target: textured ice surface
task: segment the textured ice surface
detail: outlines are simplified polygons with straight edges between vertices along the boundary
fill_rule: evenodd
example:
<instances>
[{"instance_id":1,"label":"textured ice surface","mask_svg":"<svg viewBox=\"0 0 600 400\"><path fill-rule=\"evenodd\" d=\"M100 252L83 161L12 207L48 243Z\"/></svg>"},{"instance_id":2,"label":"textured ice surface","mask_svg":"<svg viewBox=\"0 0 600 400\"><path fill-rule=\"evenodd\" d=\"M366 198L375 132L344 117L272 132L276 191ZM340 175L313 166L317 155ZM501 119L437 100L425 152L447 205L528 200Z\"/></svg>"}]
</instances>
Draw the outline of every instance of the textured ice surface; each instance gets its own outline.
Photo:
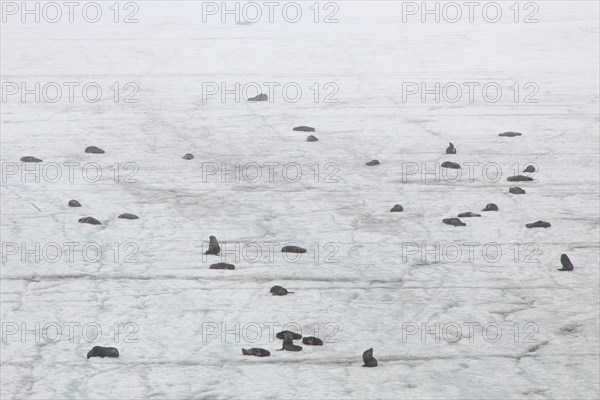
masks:
<instances>
[{"instance_id":1,"label":"textured ice surface","mask_svg":"<svg viewBox=\"0 0 600 400\"><path fill-rule=\"evenodd\" d=\"M100 102L22 103L12 97L2 104L1 158L5 165L30 154L49 162L97 162L104 174L97 183L87 183L77 166L73 183L65 175L57 183L7 176L2 182L2 242L27 243L101 243L104 256L96 263L77 254L73 262L6 256L2 264L2 398L145 398L567 398L597 398L599 391L598 262L599 231L598 2L539 2L538 24L513 23L510 16L497 23L420 23L417 18L402 23L400 2L362 2L339 2L338 24L314 24L311 13L298 24L261 22L249 25L202 21L201 2L141 2L137 24L79 23L2 24L2 82L99 82L106 91ZM402 100L402 82L501 82L506 94L516 81L521 87L531 81L539 87L536 104L516 103L508 96L494 104L477 97L474 102ZM202 82L298 82L305 92L296 104L276 98L271 102L202 101ZM203 180L202 163L299 163L303 179L288 184L278 169L273 183L264 176L258 182L222 183L219 175ZM460 163L498 163L503 174L497 182L482 179L481 168L474 170L474 181L422 180L421 175L402 175L407 163L441 163L448 160ZM487 262L476 247L474 260L449 261L453 246L441 260L406 253L406 243L499 243L504 254L498 262ZM273 259L256 262L202 256L209 235L216 235L222 247L255 243L276 243ZM296 321L304 334L329 338L322 347L305 346L301 352L278 352L282 341L269 339L266 323L283 324ZM460 324L464 336L457 342L435 339L435 334L401 336L409 328L425 323L431 331L437 322ZM263 337L254 342L252 333L203 336L203 327L225 324L233 332L236 323L261 325ZM16 326L40 333L34 324L58 323L64 330L57 342L6 332ZM506 177L535 162L537 182L522 183L527 195L511 195ZM138 83L137 104L114 103L107 88L115 83ZM315 83L337 82L339 103L315 103L309 87ZM440 221L466 211L476 212L493 201L501 211L466 220L467 227L446 226ZM85 359L85 355L95 345L118 347L120 359ZM291 241L309 250L298 262L286 262L278 249ZM493 327L484 340L480 327L470 336L465 322L500 325L503 335L494 343ZM86 322L100 325L103 337L92 344L81 328ZM319 142L307 145L304 133L291 131L298 125L315 126ZM240 348L261 347L272 351L269 358L244 357ZM362 353L372 346L379 368L362 368ZM567 252L576 267L573 272L558 272L560 255ZM131 171L121 168L129 161L138 167L137 183L123 182ZM208 270L210 264L222 261L235 263L234 271ZM268 289L278 283L294 293L283 297L272 296ZM326 182L325 163L334 163L338 182ZM552 222L549 229L527 229L524 224L538 220ZM99 227L76 222L87 215L102 221ZM107 151L103 156L83 153L92 144ZM126 211L141 217L133 222L116 218ZM515 263L514 243L533 244L530 249L521 248ZM458 155L444 155L449 140L455 144ZM519 138L498 137L504 131L523 132ZM71 341L65 323L78 323ZM121 163L120 179L115 183L113 164ZM66 206L72 197L82 203L81 209ZM404 213L388 212L398 202L404 206ZM382 165L366 168L365 162L377 158ZM135 249L138 263L124 261ZM539 263L523 261L532 251ZM189 151L194 160L180 158Z\"/></svg>"}]
</instances>

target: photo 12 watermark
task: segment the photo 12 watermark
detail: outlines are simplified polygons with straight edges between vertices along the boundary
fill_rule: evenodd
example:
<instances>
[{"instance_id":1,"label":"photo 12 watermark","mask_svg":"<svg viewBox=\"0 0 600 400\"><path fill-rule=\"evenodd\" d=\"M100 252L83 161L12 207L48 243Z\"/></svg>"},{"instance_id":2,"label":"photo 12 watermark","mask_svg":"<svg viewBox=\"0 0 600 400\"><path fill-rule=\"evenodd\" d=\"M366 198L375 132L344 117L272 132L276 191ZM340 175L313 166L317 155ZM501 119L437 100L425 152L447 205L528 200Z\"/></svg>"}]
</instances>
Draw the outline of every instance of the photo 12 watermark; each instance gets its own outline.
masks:
<instances>
[{"instance_id":1,"label":"photo 12 watermark","mask_svg":"<svg viewBox=\"0 0 600 400\"><path fill-rule=\"evenodd\" d=\"M139 103L138 93L140 89L140 85L135 82L125 82L127 83L114 82L110 84L104 84L89 81L83 82L72 81L54 82L43 82L3 81L1 84L1 103L45 104L66 103L97 103L103 100L113 101L114 103L127 104L135 104Z\"/></svg>"},{"instance_id":2,"label":"photo 12 watermark","mask_svg":"<svg viewBox=\"0 0 600 400\"><path fill-rule=\"evenodd\" d=\"M12 24L19 23L24 24L43 23L47 24L74 23L84 23L95 24L106 21L114 23L135 24L139 23L140 2L125 1L12 1L2 1L0 4L1 20L3 24Z\"/></svg>"},{"instance_id":3,"label":"photo 12 watermark","mask_svg":"<svg viewBox=\"0 0 600 400\"><path fill-rule=\"evenodd\" d=\"M104 326L96 322L62 322L58 321L46 322L38 322L30 321L26 322L6 321L1 322L2 332L2 343L20 342L23 343L55 343L61 341L67 341L71 343L79 342L96 343L101 341L110 341L114 343L139 343L139 326L133 322L114 322Z\"/></svg>"},{"instance_id":4,"label":"photo 12 watermark","mask_svg":"<svg viewBox=\"0 0 600 400\"><path fill-rule=\"evenodd\" d=\"M283 102L288 103L297 103L303 99L316 103L334 104L339 102L339 96L340 88L337 82L314 82L306 84L290 81L275 82L277 81L270 81L268 82L202 82L201 94L203 103L213 102L230 103L236 103L245 102L258 103L262 102L271 103Z\"/></svg>"},{"instance_id":5,"label":"photo 12 watermark","mask_svg":"<svg viewBox=\"0 0 600 400\"><path fill-rule=\"evenodd\" d=\"M139 165L134 162L128 162L122 163L116 162L107 166L103 166L96 162L76 162L72 161L54 162L51 161L47 162L17 162L5 161L1 162L1 183L13 182L26 183L88 183L92 184L97 183L103 180L111 180L117 183L137 183L140 181L135 177L139 171Z\"/></svg>"},{"instance_id":6,"label":"photo 12 watermark","mask_svg":"<svg viewBox=\"0 0 600 400\"><path fill-rule=\"evenodd\" d=\"M246 24L267 23L287 23L294 24L304 21L327 24L336 24L340 22L339 17L340 6L341 2L325 1L287 1L283 2L275 1L203 1L202 6L202 23L212 22Z\"/></svg>"},{"instance_id":7,"label":"photo 12 watermark","mask_svg":"<svg viewBox=\"0 0 600 400\"><path fill-rule=\"evenodd\" d=\"M87 242L25 242L3 241L1 245L1 255L2 263L8 265L22 263L49 263L51 264L60 262L75 263L83 262L87 264L92 263L115 263L119 264L138 263L139 261L137 257L140 252L140 246L135 242L127 242L123 243L117 242L109 243Z\"/></svg>"},{"instance_id":8,"label":"photo 12 watermark","mask_svg":"<svg viewBox=\"0 0 600 400\"><path fill-rule=\"evenodd\" d=\"M241 184L251 184L264 183L273 184L277 183L290 184L301 182L307 182L327 184L335 184L340 182L338 175L340 169L338 164L333 162L315 162L311 164L301 164L297 162L279 162L275 161L263 162L247 162L243 163L237 162L209 162L202 162L199 169L201 175L202 183Z\"/></svg>"},{"instance_id":9,"label":"photo 12 watermark","mask_svg":"<svg viewBox=\"0 0 600 400\"><path fill-rule=\"evenodd\" d=\"M311 322L303 324L295 322L280 323L278 322L249 322L245 323L235 322L202 322L201 329L201 339L203 343L213 340L219 340L223 343L250 343L267 342L271 343L281 341L276 335L282 331L289 331L304 336L313 336L319 338L325 343L337 343L339 340L335 337L339 331L339 327L337 323L331 322Z\"/></svg>"},{"instance_id":10,"label":"photo 12 watermark","mask_svg":"<svg viewBox=\"0 0 600 400\"><path fill-rule=\"evenodd\" d=\"M540 2L524 1L488 1L484 2L474 1L402 1L401 23L447 23L454 24L462 22L469 23L483 22L493 24L503 21L508 21L516 24L521 23L530 24L539 23Z\"/></svg>"},{"instance_id":11,"label":"photo 12 watermark","mask_svg":"<svg viewBox=\"0 0 600 400\"><path fill-rule=\"evenodd\" d=\"M519 323L519 322L501 324L496 322L490 322L486 323L465 321L457 322L411 322L403 321L401 324L401 337L402 343L439 343L443 341L450 343L457 343L463 341L463 339L469 343L498 343L503 337L515 343L527 343L536 344L540 341L536 336L539 331L538 325L532 322Z\"/></svg>"},{"instance_id":12,"label":"photo 12 watermark","mask_svg":"<svg viewBox=\"0 0 600 400\"><path fill-rule=\"evenodd\" d=\"M220 262L238 262L242 261L253 264L255 263L268 264L279 263L283 262L288 263L296 263L302 261L311 261L315 263L338 264L339 260L337 257L341 246L335 242L314 243L306 248L301 247L297 242L224 242L219 244L221 252L217 255L209 254L205 254L210 248L209 243L204 242L202 246L202 261L205 262L215 260L216 257L220 258ZM290 251L283 251L291 248L294 248Z\"/></svg>"},{"instance_id":13,"label":"photo 12 watermark","mask_svg":"<svg viewBox=\"0 0 600 400\"><path fill-rule=\"evenodd\" d=\"M446 103L453 104L462 102L471 104L479 102L486 103L492 103L539 104L539 99L537 96L540 90L539 84L532 82L518 83L520 82L502 83L489 81L485 82L469 81L471 82L402 82L401 97L402 103Z\"/></svg>"},{"instance_id":14,"label":"photo 12 watermark","mask_svg":"<svg viewBox=\"0 0 600 400\"><path fill-rule=\"evenodd\" d=\"M433 263L441 263L448 264L463 263L473 264L490 263L494 264L498 263L519 264L540 264L539 260L540 248L538 244L533 242L525 243L513 243L505 246L495 242L463 242L459 243L455 242L422 242L403 242L401 246L401 258L403 263L411 262L418 258L422 264Z\"/></svg>"}]
</instances>

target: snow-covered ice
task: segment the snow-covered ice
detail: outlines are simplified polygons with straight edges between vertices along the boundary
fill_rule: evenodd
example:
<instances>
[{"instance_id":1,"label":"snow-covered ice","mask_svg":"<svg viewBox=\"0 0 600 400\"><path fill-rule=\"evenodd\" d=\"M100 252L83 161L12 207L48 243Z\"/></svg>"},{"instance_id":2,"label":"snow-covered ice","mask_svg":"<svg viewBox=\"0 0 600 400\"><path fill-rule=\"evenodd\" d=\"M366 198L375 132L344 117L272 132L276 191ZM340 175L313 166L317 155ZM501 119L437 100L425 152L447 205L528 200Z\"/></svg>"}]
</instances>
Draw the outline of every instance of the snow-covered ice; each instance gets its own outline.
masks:
<instances>
[{"instance_id":1,"label":"snow-covered ice","mask_svg":"<svg viewBox=\"0 0 600 400\"><path fill-rule=\"evenodd\" d=\"M296 25L281 18L243 25L214 16L203 24L200 1L138 1L137 24L113 23L112 2L101 2L104 16L100 22L23 23L10 14L1 26L1 77L4 97L9 83L79 82L73 103L64 97L53 103L8 95L1 103L2 223L1 316L2 320L1 395L2 399L78 399L473 398L595 399L599 394L599 4L594 1L538 1L537 23L514 23L509 2L500 2L506 17L489 24L478 15L474 22L422 22L415 16L402 23L402 2L338 1L337 23L314 23L310 2L300 2L305 15ZM217 95L202 99L208 82L233 88L235 83L295 82L304 90L299 102L287 101L276 88L272 101L251 103ZM467 88L457 103L417 95L403 98L403 84L480 83L470 103ZM324 346L305 346L300 353L280 351L281 341L269 338L269 324L286 325L295 322L305 334L326 338ZM272 182L266 167L255 183L253 168L238 182L211 172L222 167L274 163ZM448 159L463 165L458 181L420 173ZM500 210L464 220L466 227L445 226L440 220L468 211L478 212L491 202ZM85 358L94 344L119 348L119 359ZM506 178L530 164L537 165L536 182L506 182ZM209 236L214 234L230 253L227 257L203 256ZM505 95L495 104L481 97L482 85L499 82ZM94 81L104 89L100 102L84 101L80 87ZM278 250L290 242L309 250L295 262L287 261ZM41 158L39 181L21 171L36 166L18 162L27 154ZM242 356L240 348L261 347L272 351L268 358ZM362 352L373 347L378 368L362 368ZM81 247L91 243L102 247L101 259L81 255ZM299 125L315 126L318 142L306 143L308 133L291 131ZM576 268L571 272L558 272L562 252L568 254ZM237 265L234 271L208 270L209 265L223 260ZM57 243L64 256L54 263L43 250ZM280 297L269 295L272 285L280 285L295 293ZM527 229L524 224L540 220L551 222L551 229ZM101 220L100 226L77 223L85 215ZM437 242L446 250L437 261L431 251ZM92 144L107 151L102 155L83 153ZM116 218L125 211L141 216L137 221ZM251 246L260 246L262 258L253 263ZM466 243L477 243L472 261L466 254ZM444 155L449 140L457 147L457 155ZM523 132L519 138L498 137L504 131ZM453 262L455 243L463 246L460 260ZM524 187L526 195L508 194L511 186ZM72 263L66 243L78 243ZM122 101L135 88L137 104ZM415 247L425 243L429 252L424 259ZM90 324L101 327L101 337L93 343L94 331ZM82 208L67 208L69 199L80 200ZM497 262L490 261L498 244L502 252ZM403 213L389 213L395 203L404 206ZM115 81L120 88L119 102L113 100ZM458 325L463 337L449 341ZM370 168L364 163L377 158L382 164ZM253 343L256 325L263 336ZM330 12L321 2L321 19ZM521 2L521 18L530 13ZM494 245L483 257L483 245ZM312 87L320 87L317 103ZM54 180L56 165L62 176Z\"/></svg>"}]
</instances>

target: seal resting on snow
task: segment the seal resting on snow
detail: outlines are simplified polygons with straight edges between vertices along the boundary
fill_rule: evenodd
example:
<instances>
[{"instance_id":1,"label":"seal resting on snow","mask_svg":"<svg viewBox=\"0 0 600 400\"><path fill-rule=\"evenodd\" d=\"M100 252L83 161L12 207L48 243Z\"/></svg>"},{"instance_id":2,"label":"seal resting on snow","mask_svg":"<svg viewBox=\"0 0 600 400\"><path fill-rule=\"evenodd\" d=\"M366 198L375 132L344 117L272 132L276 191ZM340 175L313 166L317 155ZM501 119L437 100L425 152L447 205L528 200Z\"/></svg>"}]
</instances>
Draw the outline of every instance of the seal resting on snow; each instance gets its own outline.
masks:
<instances>
[{"instance_id":1,"label":"seal resting on snow","mask_svg":"<svg viewBox=\"0 0 600 400\"><path fill-rule=\"evenodd\" d=\"M131 213L123 213L118 216L118 218L124 219L135 220L133 219L138 219L140 218L136 215Z\"/></svg>"},{"instance_id":2,"label":"seal resting on snow","mask_svg":"<svg viewBox=\"0 0 600 400\"><path fill-rule=\"evenodd\" d=\"M441 164L442 169L443 168L456 169L461 169L461 167L458 163L446 161Z\"/></svg>"},{"instance_id":3,"label":"seal resting on snow","mask_svg":"<svg viewBox=\"0 0 600 400\"><path fill-rule=\"evenodd\" d=\"M460 218L467 217L481 217L481 215L473 212L463 212L465 213L458 214L459 219Z\"/></svg>"},{"instance_id":4,"label":"seal resting on snow","mask_svg":"<svg viewBox=\"0 0 600 400\"><path fill-rule=\"evenodd\" d=\"M557 270L561 271L571 271L575 268L574 267L569 258L566 254L562 254L560 259L562 266L562 268Z\"/></svg>"},{"instance_id":5,"label":"seal resting on snow","mask_svg":"<svg viewBox=\"0 0 600 400\"><path fill-rule=\"evenodd\" d=\"M534 179L530 177L521 175L518 175L514 176L509 176L507 179L507 181L513 182L528 181L533 181Z\"/></svg>"},{"instance_id":6,"label":"seal resting on snow","mask_svg":"<svg viewBox=\"0 0 600 400\"><path fill-rule=\"evenodd\" d=\"M284 330L284 331L279 332L276 334L276 338L279 339L284 339L284 336L287 334L291 335L292 339L294 340L298 340L302 338L302 334L298 334L288 330Z\"/></svg>"},{"instance_id":7,"label":"seal resting on snow","mask_svg":"<svg viewBox=\"0 0 600 400\"><path fill-rule=\"evenodd\" d=\"M529 228L546 228L551 227L551 224L547 222L539 220L537 222L531 223L526 224L526 227Z\"/></svg>"},{"instance_id":8,"label":"seal resting on snow","mask_svg":"<svg viewBox=\"0 0 600 400\"><path fill-rule=\"evenodd\" d=\"M92 217L84 217L77 220L81 223L85 223L95 225L99 225L102 223L96 219Z\"/></svg>"},{"instance_id":9,"label":"seal resting on snow","mask_svg":"<svg viewBox=\"0 0 600 400\"><path fill-rule=\"evenodd\" d=\"M446 150L446 154L456 154L456 150L453 144L454 143L449 142L449 146Z\"/></svg>"},{"instance_id":10,"label":"seal resting on snow","mask_svg":"<svg viewBox=\"0 0 600 400\"><path fill-rule=\"evenodd\" d=\"M307 138L307 142L315 142L319 140L315 137L316 136L311 135L310 134Z\"/></svg>"},{"instance_id":11,"label":"seal resting on snow","mask_svg":"<svg viewBox=\"0 0 600 400\"><path fill-rule=\"evenodd\" d=\"M119 353L117 349L118 348L110 347L94 346L87 354L87 358L95 357L99 357L103 358L106 357L117 358L119 357Z\"/></svg>"},{"instance_id":12,"label":"seal resting on snow","mask_svg":"<svg viewBox=\"0 0 600 400\"><path fill-rule=\"evenodd\" d=\"M390 211L391 212L401 212L403 211L403 207L401 205L397 204L395 205L394 205Z\"/></svg>"},{"instance_id":13,"label":"seal resting on snow","mask_svg":"<svg viewBox=\"0 0 600 400\"><path fill-rule=\"evenodd\" d=\"M270 290L270 293L275 296L283 296L294 292L287 292L289 291L285 288L280 286L275 285L277 286L273 286Z\"/></svg>"},{"instance_id":14,"label":"seal resting on snow","mask_svg":"<svg viewBox=\"0 0 600 400\"><path fill-rule=\"evenodd\" d=\"M373 348L369 349L363 353L363 360L364 364L363 367L377 367L378 364L376 359L373 356Z\"/></svg>"},{"instance_id":15,"label":"seal resting on snow","mask_svg":"<svg viewBox=\"0 0 600 400\"><path fill-rule=\"evenodd\" d=\"M486 207L481 211L497 211L499 210L497 205L493 203L490 203L486 205Z\"/></svg>"},{"instance_id":16,"label":"seal resting on snow","mask_svg":"<svg viewBox=\"0 0 600 400\"><path fill-rule=\"evenodd\" d=\"M221 262L222 263L217 263L210 265L209 269L230 270L234 270L235 268L236 267L232 264Z\"/></svg>"},{"instance_id":17,"label":"seal resting on snow","mask_svg":"<svg viewBox=\"0 0 600 400\"><path fill-rule=\"evenodd\" d=\"M191 160L195 157L190 153L186 153L188 154L185 154L182 158L186 160Z\"/></svg>"},{"instance_id":18,"label":"seal resting on snow","mask_svg":"<svg viewBox=\"0 0 600 400\"><path fill-rule=\"evenodd\" d=\"M42 162L42 160L33 156L23 156L25 157L21 157L20 160L22 162Z\"/></svg>"},{"instance_id":19,"label":"seal resting on snow","mask_svg":"<svg viewBox=\"0 0 600 400\"><path fill-rule=\"evenodd\" d=\"M443 219L442 222L448 225L457 226L466 226L466 224L462 222L459 218L449 218L447 219Z\"/></svg>"},{"instance_id":20,"label":"seal resting on snow","mask_svg":"<svg viewBox=\"0 0 600 400\"><path fill-rule=\"evenodd\" d=\"M509 189L509 193L514 194L526 194L525 190L519 187L513 187Z\"/></svg>"},{"instance_id":21,"label":"seal resting on snow","mask_svg":"<svg viewBox=\"0 0 600 400\"><path fill-rule=\"evenodd\" d=\"M314 337L310 336L312 337L304 337L302 340L303 344L310 345L318 346L322 346L323 345L323 341L321 339Z\"/></svg>"},{"instance_id":22,"label":"seal resting on snow","mask_svg":"<svg viewBox=\"0 0 600 400\"><path fill-rule=\"evenodd\" d=\"M105 151L95 146L90 146L85 149L85 153L98 154L105 154Z\"/></svg>"},{"instance_id":23,"label":"seal resting on snow","mask_svg":"<svg viewBox=\"0 0 600 400\"><path fill-rule=\"evenodd\" d=\"M207 255L218 255L220 252L220 247L218 242L215 236L210 236L209 239L209 246L208 250L203 254Z\"/></svg>"},{"instance_id":24,"label":"seal resting on snow","mask_svg":"<svg viewBox=\"0 0 600 400\"><path fill-rule=\"evenodd\" d=\"M366 163L367 166L372 166L379 165L380 163L379 161L375 159L376 160L372 160Z\"/></svg>"},{"instance_id":25,"label":"seal resting on snow","mask_svg":"<svg viewBox=\"0 0 600 400\"><path fill-rule=\"evenodd\" d=\"M520 136L523 134L516 132L506 132L498 134L500 135L498 136L502 137L513 137Z\"/></svg>"},{"instance_id":26,"label":"seal resting on snow","mask_svg":"<svg viewBox=\"0 0 600 400\"><path fill-rule=\"evenodd\" d=\"M535 167L532 165L528 165L524 170L523 172L526 173L531 173L535 172Z\"/></svg>"},{"instance_id":27,"label":"seal resting on snow","mask_svg":"<svg viewBox=\"0 0 600 400\"><path fill-rule=\"evenodd\" d=\"M81 207L81 203L76 200L73 199L69 201L68 204L69 207Z\"/></svg>"},{"instance_id":28,"label":"seal resting on snow","mask_svg":"<svg viewBox=\"0 0 600 400\"><path fill-rule=\"evenodd\" d=\"M248 99L247 101L249 102L253 102L268 101L268 95L266 94L261 94L263 93L259 94L258 95Z\"/></svg>"},{"instance_id":29,"label":"seal resting on snow","mask_svg":"<svg viewBox=\"0 0 600 400\"><path fill-rule=\"evenodd\" d=\"M256 348L244 349L242 347L242 354L245 355L261 357L265 357L270 356L270 352L268 350L260 348Z\"/></svg>"},{"instance_id":30,"label":"seal resting on snow","mask_svg":"<svg viewBox=\"0 0 600 400\"><path fill-rule=\"evenodd\" d=\"M295 127L294 126L293 131L312 132L315 132L315 128L306 126L297 126L299 127Z\"/></svg>"},{"instance_id":31,"label":"seal resting on snow","mask_svg":"<svg viewBox=\"0 0 600 400\"><path fill-rule=\"evenodd\" d=\"M281 252L298 253L306 253L307 251L307 250L298 246L284 246L281 251Z\"/></svg>"}]
</instances>

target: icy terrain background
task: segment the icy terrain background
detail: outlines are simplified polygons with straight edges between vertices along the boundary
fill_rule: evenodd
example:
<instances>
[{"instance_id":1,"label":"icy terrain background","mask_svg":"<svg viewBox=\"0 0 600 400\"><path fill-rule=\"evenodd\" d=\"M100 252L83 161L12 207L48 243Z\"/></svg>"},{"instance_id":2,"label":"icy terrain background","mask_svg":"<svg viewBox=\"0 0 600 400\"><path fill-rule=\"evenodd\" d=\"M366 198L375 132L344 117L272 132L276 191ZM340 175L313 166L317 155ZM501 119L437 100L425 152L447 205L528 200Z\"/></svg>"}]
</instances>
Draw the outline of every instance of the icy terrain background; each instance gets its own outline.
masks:
<instances>
[{"instance_id":1,"label":"icy terrain background","mask_svg":"<svg viewBox=\"0 0 600 400\"><path fill-rule=\"evenodd\" d=\"M138 104L115 103L107 92L99 103L62 100L54 104L8 99L2 103L1 159L6 166L29 154L50 162L100 163L103 175L99 183L86 182L77 167L74 181L24 180L19 174L3 177L1 242L34 243L102 243L104 257L94 263L76 254L74 262L6 256L2 264L2 399L209 398L597 398L599 393L599 229L598 2L541 2L536 24L514 23L510 16L493 25L477 17L475 23L421 23L416 17L402 24L400 2L338 2L338 24L313 23L311 14L294 25L281 20L244 25L212 19L203 24L201 2L139 2L138 24L90 23L2 23L1 82L100 82L103 88L134 81L139 87ZM417 96L403 102L401 82L498 82L506 86L536 82L538 103L515 102L508 94L499 102L421 102ZM286 102L280 94L265 104L202 99L202 82L299 82L305 92L299 103ZM274 182L220 182L220 176L203 179L202 163L299 163L303 179L289 184L278 169ZM287 262L276 249L273 260L202 258L208 235L216 235L223 245L296 242L310 250L297 262ZM476 172L474 182L403 176L403 165L450 161L500 164L503 176L495 183ZM500 244L504 254L498 263L486 262L479 249L473 262L405 256L402 247L411 242ZM283 324L297 322L305 336L335 331L323 347L305 347L300 353L276 352L282 342L269 339L265 323ZM458 342L436 341L433 334L402 337L403 324L461 324L464 336ZM16 324L35 331L35 323L79 323L72 341L64 328L57 342L6 332ZM538 165L537 182L520 184L528 194L517 196L507 193L514 163ZM247 335L203 336L207 324L233 326L262 325L262 339L252 344ZM441 224L441 219L480 209L494 201L501 211L468 220L462 229ZM339 103L314 102L308 86L337 82ZM484 339L480 328L468 338L464 322L498 323L503 335L496 343ZM84 358L93 345L116 346L120 359ZM113 164L135 163L137 183L114 178ZM534 243L538 262L525 262L525 251L515 261L510 245ZM90 322L102 327L102 337L93 344L80 328ZM243 357L239 348L261 347L271 350L270 358ZM373 346L379 368L362 368L361 352ZM315 126L318 143L306 143L306 133L291 131L297 125ZM560 253L568 253L576 268L572 273L558 272ZM138 263L124 262L127 242L136 244ZM272 298L268 289L277 283L296 293ZM325 182L325 162L337 166L337 182ZM234 262L236 271L208 270L217 261ZM551 221L551 229L525 229L525 222ZM337 245L336 262L326 262L326 244ZM92 144L107 150L105 155L84 154L83 149ZM78 224L82 216L96 216L104 225ZM498 133L512 130L524 133L520 138L499 138ZM537 327L533 342L525 339L527 323ZM459 148L456 156L443 154L449 140ZM124 211L140 215L137 221L116 219ZM402 214L388 212L396 202L405 206ZM66 207L70 198L81 200L82 208ZM128 321L138 328L132 340L124 340L131 331ZM316 162L322 170L317 180L310 168ZM115 262L112 245L118 242L121 253ZM365 167L370 159L381 160L381 166ZM180 157L189 151L196 158L188 162ZM519 326L520 334L516 341L511 326Z\"/></svg>"}]
</instances>

